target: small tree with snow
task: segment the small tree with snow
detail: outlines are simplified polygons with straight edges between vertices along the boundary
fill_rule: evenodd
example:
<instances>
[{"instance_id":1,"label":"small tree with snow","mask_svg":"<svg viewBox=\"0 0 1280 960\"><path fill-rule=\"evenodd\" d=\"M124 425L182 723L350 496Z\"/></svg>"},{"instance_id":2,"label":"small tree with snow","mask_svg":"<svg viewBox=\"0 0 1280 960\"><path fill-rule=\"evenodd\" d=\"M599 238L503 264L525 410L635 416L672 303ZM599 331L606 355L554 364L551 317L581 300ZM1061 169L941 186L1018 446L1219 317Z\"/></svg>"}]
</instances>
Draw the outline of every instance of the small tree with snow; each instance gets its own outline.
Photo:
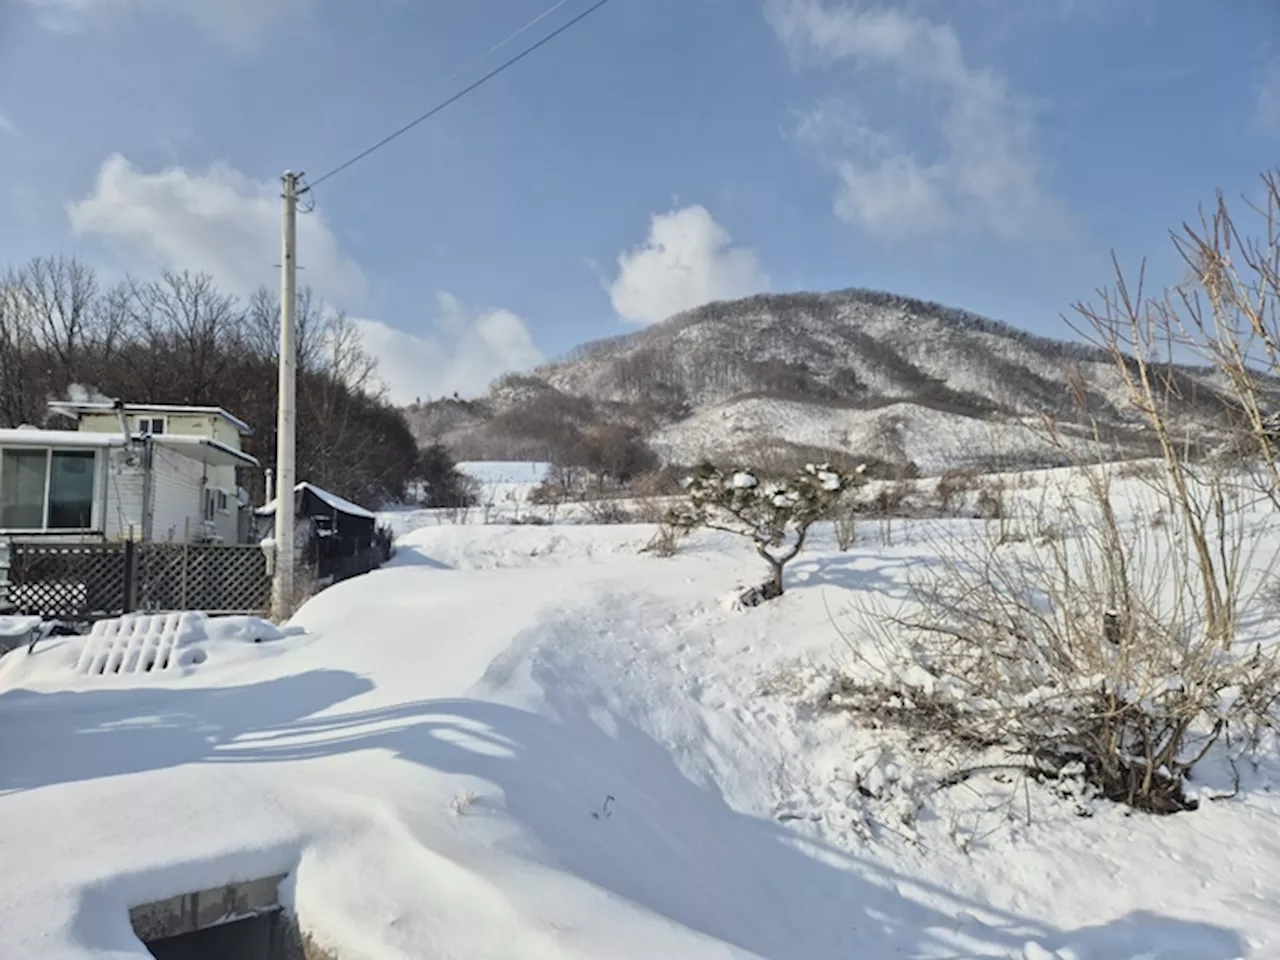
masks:
<instances>
[{"instance_id":1,"label":"small tree with snow","mask_svg":"<svg viewBox=\"0 0 1280 960\"><path fill-rule=\"evenodd\" d=\"M751 471L724 472L707 463L684 482L688 501L672 509L666 521L673 527L686 533L701 528L734 534L751 540L757 552L769 565L772 575L763 588L762 600L783 595L785 566L803 550L812 524L830 515L834 507L848 492L864 483L862 466L852 474L828 465L808 465L788 480L780 482L762 482Z\"/></svg>"}]
</instances>

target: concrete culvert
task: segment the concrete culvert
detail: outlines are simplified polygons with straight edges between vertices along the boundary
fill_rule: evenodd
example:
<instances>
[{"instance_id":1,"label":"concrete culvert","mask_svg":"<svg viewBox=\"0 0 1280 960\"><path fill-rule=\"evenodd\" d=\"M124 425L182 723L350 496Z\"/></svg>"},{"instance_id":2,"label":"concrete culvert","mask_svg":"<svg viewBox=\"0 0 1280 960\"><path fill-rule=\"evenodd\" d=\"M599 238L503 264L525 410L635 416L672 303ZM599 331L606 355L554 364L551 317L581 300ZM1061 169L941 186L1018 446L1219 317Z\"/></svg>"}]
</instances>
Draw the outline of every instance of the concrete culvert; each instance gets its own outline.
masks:
<instances>
[{"instance_id":1,"label":"concrete culvert","mask_svg":"<svg viewBox=\"0 0 1280 960\"><path fill-rule=\"evenodd\" d=\"M267 914L211 927L180 935L146 942L147 950L158 960L264 960L293 960L279 950L275 929L279 921L279 911L273 914Z\"/></svg>"},{"instance_id":2,"label":"concrete culvert","mask_svg":"<svg viewBox=\"0 0 1280 960\"><path fill-rule=\"evenodd\" d=\"M278 889L285 876L276 876L178 896L132 908L130 918L135 933L156 960L334 960L331 956L317 948L300 930L294 917L280 905Z\"/></svg>"}]
</instances>

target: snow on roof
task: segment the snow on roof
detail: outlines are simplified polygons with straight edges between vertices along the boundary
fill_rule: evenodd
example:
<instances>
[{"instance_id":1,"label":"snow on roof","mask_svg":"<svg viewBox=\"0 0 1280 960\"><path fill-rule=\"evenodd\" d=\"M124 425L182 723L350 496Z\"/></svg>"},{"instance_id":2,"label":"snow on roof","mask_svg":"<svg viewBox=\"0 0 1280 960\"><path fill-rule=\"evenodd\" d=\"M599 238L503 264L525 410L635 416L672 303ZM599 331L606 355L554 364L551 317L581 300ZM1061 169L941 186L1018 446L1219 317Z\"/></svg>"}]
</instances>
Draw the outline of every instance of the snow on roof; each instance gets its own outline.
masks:
<instances>
[{"instance_id":1,"label":"snow on roof","mask_svg":"<svg viewBox=\"0 0 1280 960\"><path fill-rule=\"evenodd\" d=\"M310 490L314 495L333 508L341 512L376 520L377 514L321 488L309 483L304 482L299 484L295 489L300 491L304 489Z\"/></svg>"},{"instance_id":2,"label":"snow on roof","mask_svg":"<svg viewBox=\"0 0 1280 960\"><path fill-rule=\"evenodd\" d=\"M339 496L308 482L301 482L294 487L296 493L308 490L325 503L334 509L353 516L376 520L378 515ZM275 502L257 508L255 514L262 516L275 515Z\"/></svg>"},{"instance_id":3,"label":"snow on roof","mask_svg":"<svg viewBox=\"0 0 1280 960\"><path fill-rule=\"evenodd\" d=\"M219 441L205 437L171 434L153 435L150 440L156 445L174 449L183 454L215 466L245 466L256 467L260 464L256 458Z\"/></svg>"},{"instance_id":4,"label":"snow on roof","mask_svg":"<svg viewBox=\"0 0 1280 960\"><path fill-rule=\"evenodd\" d=\"M142 413L212 415L221 417L245 434L253 434L253 429L244 421L220 407L153 404L139 404L125 403L123 407L125 413ZM96 401L92 402L52 401L48 405L49 409L68 414L101 413L112 413L116 411L115 403Z\"/></svg>"},{"instance_id":5,"label":"snow on roof","mask_svg":"<svg viewBox=\"0 0 1280 960\"><path fill-rule=\"evenodd\" d=\"M17 428L13 429L0 429L0 447L48 447L82 449L116 448L125 446L125 438L118 434ZM222 442L204 437L176 435L162 435L151 437L153 444L171 449L180 454L216 466L259 466L257 459Z\"/></svg>"},{"instance_id":6,"label":"snow on roof","mask_svg":"<svg viewBox=\"0 0 1280 960\"><path fill-rule=\"evenodd\" d=\"M93 448L123 447L125 443L123 436L112 434L98 434L75 431L23 428L0 429L0 446L23 446Z\"/></svg>"}]
</instances>

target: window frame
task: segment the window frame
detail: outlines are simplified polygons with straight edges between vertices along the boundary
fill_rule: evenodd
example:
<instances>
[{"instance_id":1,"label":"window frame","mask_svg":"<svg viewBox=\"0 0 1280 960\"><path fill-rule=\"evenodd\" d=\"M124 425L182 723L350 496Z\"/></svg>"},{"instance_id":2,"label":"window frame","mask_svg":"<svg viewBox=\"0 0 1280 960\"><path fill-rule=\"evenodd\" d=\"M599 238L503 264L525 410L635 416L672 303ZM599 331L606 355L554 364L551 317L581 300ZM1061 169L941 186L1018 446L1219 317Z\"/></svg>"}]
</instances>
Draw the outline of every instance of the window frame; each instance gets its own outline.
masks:
<instances>
[{"instance_id":1,"label":"window frame","mask_svg":"<svg viewBox=\"0 0 1280 960\"><path fill-rule=\"evenodd\" d=\"M3 485L4 465L4 454L8 452L43 451L45 457L41 528L20 527L0 527L4 534L68 535L72 536L100 532L101 459L101 451L92 447L73 447L26 445L0 445L0 485ZM71 453L90 454L92 458L91 473L93 480L89 525L85 527L63 528L50 528L49 523L53 457L54 453Z\"/></svg>"},{"instance_id":2,"label":"window frame","mask_svg":"<svg viewBox=\"0 0 1280 960\"><path fill-rule=\"evenodd\" d=\"M138 434L145 436L162 436L167 435L168 431L167 417L162 415L143 415L138 417ZM158 423L159 431L154 430Z\"/></svg>"}]
</instances>

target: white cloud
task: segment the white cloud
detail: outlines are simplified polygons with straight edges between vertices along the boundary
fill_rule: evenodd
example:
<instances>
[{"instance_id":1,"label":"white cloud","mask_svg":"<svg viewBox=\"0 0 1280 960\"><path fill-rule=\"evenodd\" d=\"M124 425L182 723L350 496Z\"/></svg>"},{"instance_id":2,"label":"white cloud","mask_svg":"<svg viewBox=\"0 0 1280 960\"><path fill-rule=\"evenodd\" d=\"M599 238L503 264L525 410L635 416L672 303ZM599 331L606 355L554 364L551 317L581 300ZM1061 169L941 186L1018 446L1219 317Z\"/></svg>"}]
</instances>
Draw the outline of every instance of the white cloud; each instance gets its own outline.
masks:
<instances>
[{"instance_id":1,"label":"white cloud","mask_svg":"<svg viewBox=\"0 0 1280 960\"><path fill-rule=\"evenodd\" d=\"M996 71L971 65L953 28L904 9L866 6L859 2L830 6L819 0L769 0L766 9L770 25L798 64L829 67L847 61L866 74L878 73L894 82L893 88L931 111L928 132L936 144L929 152L904 145L905 138L870 126L863 117L865 104L821 107L810 112L801 122L797 135L819 147L841 181L835 209L840 217L878 235L899 236L960 229L990 232L1007 239L1038 233L1056 233L1065 226L1065 214L1044 185L1029 107Z\"/></svg>"},{"instance_id":2,"label":"white cloud","mask_svg":"<svg viewBox=\"0 0 1280 960\"><path fill-rule=\"evenodd\" d=\"M508 310L470 311L452 294L437 293L437 312L430 335L415 335L374 320L355 320L367 350L378 359L380 376L388 388L391 401L404 405L420 398L448 396L455 392L468 397L480 395L502 374L532 368L544 359L521 318Z\"/></svg>"},{"instance_id":3,"label":"white cloud","mask_svg":"<svg viewBox=\"0 0 1280 960\"><path fill-rule=\"evenodd\" d=\"M1268 62L1259 86L1254 115L1255 126L1263 132L1280 135L1280 56L1276 56Z\"/></svg>"},{"instance_id":4,"label":"white cloud","mask_svg":"<svg viewBox=\"0 0 1280 960\"><path fill-rule=\"evenodd\" d=\"M274 289L279 279L281 199L280 184L252 179L222 163L200 172L175 167L154 173L143 172L116 154L104 161L91 194L67 209L75 233L96 236L119 254L130 268L145 271L162 268L208 272L222 288L245 297L264 283ZM493 379L508 371L528 368L543 360L521 318L506 310L472 313L450 294L439 294L431 332L425 336L404 332L374 319L355 320L367 348L379 361L379 371L395 402L408 402L419 396L482 392ZM346 256L319 211L298 217L299 282L312 287L327 303L340 308L365 298L368 285L361 268Z\"/></svg>"},{"instance_id":5,"label":"white cloud","mask_svg":"<svg viewBox=\"0 0 1280 960\"><path fill-rule=\"evenodd\" d=\"M104 25L118 16L155 11L186 16L218 40L234 47L247 47L256 44L270 28L288 19L305 14L313 9L317 0L25 0L26 4L33 8L46 26L54 30L75 31L88 27Z\"/></svg>"},{"instance_id":6,"label":"white cloud","mask_svg":"<svg viewBox=\"0 0 1280 960\"><path fill-rule=\"evenodd\" d=\"M759 292L769 286L769 280L753 250L731 246L731 237L703 206L691 206L653 217L647 242L618 256L618 277L608 288L615 311L626 320L648 324L660 322L677 313L716 300L737 298Z\"/></svg>"},{"instance_id":7,"label":"white cloud","mask_svg":"<svg viewBox=\"0 0 1280 960\"><path fill-rule=\"evenodd\" d=\"M15 126L4 114L0 114L0 134L6 134L12 136L17 136L18 132Z\"/></svg>"},{"instance_id":8,"label":"white cloud","mask_svg":"<svg viewBox=\"0 0 1280 960\"><path fill-rule=\"evenodd\" d=\"M75 234L100 237L131 266L149 269L160 267L209 272L226 290L243 295L264 284L272 287L279 281L281 204L279 184L252 179L224 164L215 164L202 173L175 167L151 174L139 170L121 155L113 155L103 163L90 196L66 208ZM297 231L300 283L311 286L326 299L341 302L363 296L367 285L361 269L343 254L321 213L299 214Z\"/></svg>"}]
</instances>

